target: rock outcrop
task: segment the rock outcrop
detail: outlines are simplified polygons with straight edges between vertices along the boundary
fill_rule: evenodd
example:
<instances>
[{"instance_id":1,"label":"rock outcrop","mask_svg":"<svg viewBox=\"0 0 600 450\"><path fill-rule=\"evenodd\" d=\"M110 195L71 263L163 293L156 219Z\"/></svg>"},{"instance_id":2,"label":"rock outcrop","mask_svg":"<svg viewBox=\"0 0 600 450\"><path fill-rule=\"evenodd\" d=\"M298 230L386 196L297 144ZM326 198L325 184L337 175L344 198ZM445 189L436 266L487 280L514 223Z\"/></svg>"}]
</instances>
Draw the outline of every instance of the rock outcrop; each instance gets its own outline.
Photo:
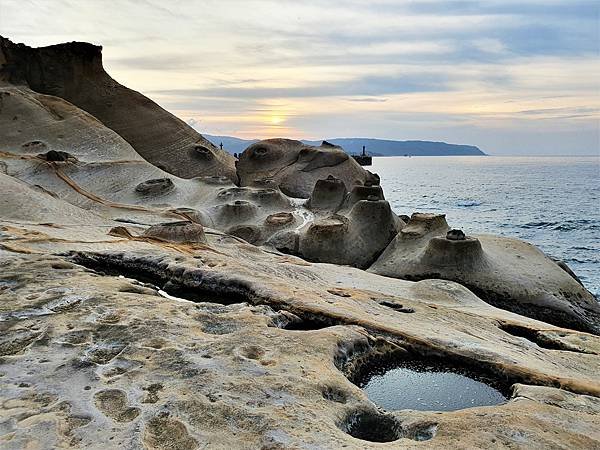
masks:
<instances>
[{"instance_id":1,"label":"rock outcrop","mask_svg":"<svg viewBox=\"0 0 600 450\"><path fill-rule=\"evenodd\" d=\"M369 269L373 273L412 280L440 278L456 281L467 287L492 305L545 321L599 334L600 330L600 304L579 282L554 261L532 245L516 239L487 235L465 236L461 230L449 230L443 216L414 214L411 220L379 258Z\"/></svg>"},{"instance_id":2,"label":"rock outcrop","mask_svg":"<svg viewBox=\"0 0 600 450\"><path fill-rule=\"evenodd\" d=\"M15 44L5 38L0 37L0 79L15 84L26 85L36 92L61 98L88 112L125 139L146 160L168 172L183 178L202 176L224 176L236 182L234 158L224 151L219 149L185 123L140 93L122 86L108 75L102 65L102 47L82 42L74 42L37 48L32 48L22 44Z\"/></svg>"},{"instance_id":3,"label":"rock outcrop","mask_svg":"<svg viewBox=\"0 0 600 450\"><path fill-rule=\"evenodd\" d=\"M330 146L300 150L293 140L267 144L278 156L263 168L243 154L238 169L249 186L236 186L225 173L211 169L206 176L187 180L152 165L110 126L62 98L33 91L28 77L60 95L63 82L96 83L99 49L75 44L65 46L82 58L96 58L92 65L63 60L64 47L34 50L2 42L2 77L28 85L1 82L0 104L0 448L124 448L181 449L208 448L532 448L599 448L600 440L600 341L597 321L588 293L565 269L528 244L507 238L466 235L459 230L450 230L443 215L414 214L407 223L394 214L374 176L344 160ZM484 372L506 390L503 403L451 411L381 410L352 379L381 358L439 360ZM274 183L247 182L251 173ZM90 103L100 98L92 85ZM11 65L3 60L10 46Z\"/></svg>"},{"instance_id":4,"label":"rock outcrop","mask_svg":"<svg viewBox=\"0 0 600 450\"><path fill-rule=\"evenodd\" d=\"M267 139L253 144L242 153L237 164L237 171L241 186L278 187L284 193L292 197L309 198L318 180L327 178L329 174L344 182L346 190L350 190L354 185L363 185L367 183L378 183L378 177L364 169L352 158L339 147L324 142L321 146L317 147L306 145L299 141L287 139Z\"/></svg>"},{"instance_id":5,"label":"rock outcrop","mask_svg":"<svg viewBox=\"0 0 600 450\"><path fill-rule=\"evenodd\" d=\"M364 269L369 267L394 238L400 229L398 219L392 211L388 201L375 199L363 200L356 203L349 212L347 216L336 214L326 217L317 219L308 225L306 229L300 231L298 252L297 254L310 261L325 262L352 266Z\"/></svg>"}]
</instances>

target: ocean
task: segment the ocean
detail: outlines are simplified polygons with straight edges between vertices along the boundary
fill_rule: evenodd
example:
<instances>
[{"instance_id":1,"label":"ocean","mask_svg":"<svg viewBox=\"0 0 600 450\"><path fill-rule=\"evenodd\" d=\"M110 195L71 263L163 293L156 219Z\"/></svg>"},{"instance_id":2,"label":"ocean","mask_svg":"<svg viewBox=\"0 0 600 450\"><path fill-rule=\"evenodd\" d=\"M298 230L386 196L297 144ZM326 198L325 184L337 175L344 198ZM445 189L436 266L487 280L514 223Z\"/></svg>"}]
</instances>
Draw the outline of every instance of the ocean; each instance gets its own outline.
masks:
<instances>
[{"instance_id":1,"label":"ocean","mask_svg":"<svg viewBox=\"0 0 600 450\"><path fill-rule=\"evenodd\" d=\"M514 237L533 243L549 255L564 260L594 295L600 299L600 157L521 157L475 156L453 157L373 157L373 166L368 169L379 174L386 198L396 213L409 215L414 212L426 212L445 213L450 227L462 229L466 234L486 233Z\"/></svg>"}]
</instances>

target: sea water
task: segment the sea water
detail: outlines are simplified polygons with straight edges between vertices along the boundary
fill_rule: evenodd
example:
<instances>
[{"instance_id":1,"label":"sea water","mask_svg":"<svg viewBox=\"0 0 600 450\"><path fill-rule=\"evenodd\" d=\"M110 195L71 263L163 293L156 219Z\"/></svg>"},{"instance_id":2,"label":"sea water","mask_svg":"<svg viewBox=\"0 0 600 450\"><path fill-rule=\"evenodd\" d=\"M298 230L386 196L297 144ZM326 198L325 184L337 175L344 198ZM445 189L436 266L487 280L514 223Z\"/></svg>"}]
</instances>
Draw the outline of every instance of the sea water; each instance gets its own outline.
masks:
<instances>
[{"instance_id":1,"label":"sea water","mask_svg":"<svg viewBox=\"0 0 600 450\"><path fill-rule=\"evenodd\" d=\"M487 233L519 238L535 244L547 254L566 262L593 294L600 299L600 157L511 157L477 156L453 157L373 157L373 166L368 169L379 174L386 198L396 213L409 215L414 212L446 213L449 226L462 229L466 234Z\"/></svg>"}]
</instances>

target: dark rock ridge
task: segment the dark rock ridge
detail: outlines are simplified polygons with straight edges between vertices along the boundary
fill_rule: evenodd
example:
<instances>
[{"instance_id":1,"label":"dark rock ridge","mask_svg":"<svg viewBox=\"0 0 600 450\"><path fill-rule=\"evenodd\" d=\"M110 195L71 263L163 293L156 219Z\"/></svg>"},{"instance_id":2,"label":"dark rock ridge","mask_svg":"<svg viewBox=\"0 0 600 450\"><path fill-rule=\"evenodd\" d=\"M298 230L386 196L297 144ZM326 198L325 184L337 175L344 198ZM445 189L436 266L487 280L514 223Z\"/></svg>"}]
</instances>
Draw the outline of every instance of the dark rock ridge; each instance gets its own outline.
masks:
<instances>
[{"instance_id":1,"label":"dark rock ridge","mask_svg":"<svg viewBox=\"0 0 600 450\"><path fill-rule=\"evenodd\" d=\"M22 44L16 44L0 36L0 79L15 84L28 86L37 92L62 98L91 114L120 135L146 160L168 172L184 178L209 175L222 175L236 182L236 177L233 157L215 146L192 128L145 96L118 83L107 74L102 65L102 47L82 42L74 42L37 48L32 48Z\"/></svg>"},{"instance_id":2,"label":"dark rock ridge","mask_svg":"<svg viewBox=\"0 0 600 450\"><path fill-rule=\"evenodd\" d=\"M355 154L360 154L364 145L368 153L374 156L402 156L406 155L417 156L483 156L486 154L476 146L468 145L416 140L406 141L390 140L367 138L334 138L325 140L337 146L343 147L348 153ZM245 139L229 136L220 136L204 134L206 138L217 144L223 143L225 149L232 153L240 153L248 147L259 140L253 139ZM302 142L308 145L318 145L322 141L303 140Z\"/></svg>"}]
</instances>

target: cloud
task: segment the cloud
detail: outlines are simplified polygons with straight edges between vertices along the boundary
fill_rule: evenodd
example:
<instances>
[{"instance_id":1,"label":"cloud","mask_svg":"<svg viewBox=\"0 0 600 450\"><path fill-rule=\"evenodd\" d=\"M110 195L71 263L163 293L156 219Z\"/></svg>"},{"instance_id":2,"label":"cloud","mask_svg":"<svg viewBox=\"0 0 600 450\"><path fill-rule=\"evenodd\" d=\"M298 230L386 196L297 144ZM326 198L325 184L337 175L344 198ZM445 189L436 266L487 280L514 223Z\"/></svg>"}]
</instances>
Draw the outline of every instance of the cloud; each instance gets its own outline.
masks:
<instances>
[{"instance_id":1,"label":"cloud","mask_svg":"<svg viewBox=\"0 0 600 450\"><path fill-rule=\"evenodd\" d=\"M594 0L424 0L322 1L240 0L191 2L151 0L111 0L109 8L106 2L66 0L0 0L0 34L34 46L76 40L102 44L106 70L118 81L149 96L185 120L197 120L205 130L223 133L288 133L296 137L322 137L347 133L378 137L451 140L501 150L503 136L511 136L533 147L535 139L550 146L544 136L552 136L567 149L589 146L600 112L600 86L597 80L600 37L599 4ZM269 113L286 119L280 127L268 126Z\"/></svg>"}]
</instances>

